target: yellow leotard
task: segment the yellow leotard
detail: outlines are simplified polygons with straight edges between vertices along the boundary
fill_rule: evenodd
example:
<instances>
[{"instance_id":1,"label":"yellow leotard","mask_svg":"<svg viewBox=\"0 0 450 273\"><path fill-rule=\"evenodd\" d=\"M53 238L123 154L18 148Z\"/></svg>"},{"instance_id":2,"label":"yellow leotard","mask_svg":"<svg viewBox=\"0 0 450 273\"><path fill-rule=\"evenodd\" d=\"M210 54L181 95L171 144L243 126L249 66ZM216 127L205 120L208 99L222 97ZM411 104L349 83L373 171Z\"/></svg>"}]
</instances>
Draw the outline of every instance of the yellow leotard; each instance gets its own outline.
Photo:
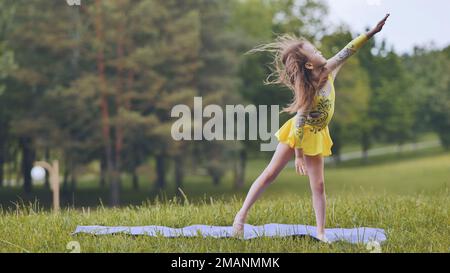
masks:
<instances>
[{"instance_id":1,"label":"yellow leotard","mask_svg":"<svg viewBox=\"0 0 450 273\"><path fill-rule=\"evenodd\" d=\"M325 86L331 85L328 93L323 89L315 96L312 109L307 115L298 113L284 123L275 135L280 142L288 144L292 148L302 148L305 155L317 155L328 156L332 155L331 148L333 144L329 131L328 125L331 120L334 113L335 98L334 75L334 71L328 75L328 81ZM342 64L362 46L368 39L367 34L362 34L349 43L337 54L328 61L333 70ZM305 119L298 120L301 116Z\"/></svg>"}]
</instances>

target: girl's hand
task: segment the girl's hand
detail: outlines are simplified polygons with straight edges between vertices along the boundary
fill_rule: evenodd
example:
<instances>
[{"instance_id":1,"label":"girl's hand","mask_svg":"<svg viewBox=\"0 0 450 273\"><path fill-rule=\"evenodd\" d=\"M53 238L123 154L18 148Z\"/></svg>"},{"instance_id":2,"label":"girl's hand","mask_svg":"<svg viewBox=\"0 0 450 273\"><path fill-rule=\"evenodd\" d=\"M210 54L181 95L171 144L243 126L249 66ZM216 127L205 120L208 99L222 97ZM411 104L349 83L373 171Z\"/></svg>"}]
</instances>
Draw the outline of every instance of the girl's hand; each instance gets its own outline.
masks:
<instances>
[{"instance_id":1,"label":"girl's hand","mask_svg":"<svg viewBox=\"0 0 450 273\"><path fill-rule=\"evenodd\" d=\"M295 163L295 167L296 173L300 174L301 175L307 175L307 171L303 156L303 154L302 150L298 149L296 149Z\"/></svg>"},{"instance_id":2,"label":"girl's hand","mask_svg":"<svg viewBox=\"0 0 450 273\"><path fill-rule=\"evenodd\" d=\"M387 19L390 15L389 12L377 25L376 27L369 32L369 35L370 37L377 33L381 31Z\"/></svg>"}]
</instances>

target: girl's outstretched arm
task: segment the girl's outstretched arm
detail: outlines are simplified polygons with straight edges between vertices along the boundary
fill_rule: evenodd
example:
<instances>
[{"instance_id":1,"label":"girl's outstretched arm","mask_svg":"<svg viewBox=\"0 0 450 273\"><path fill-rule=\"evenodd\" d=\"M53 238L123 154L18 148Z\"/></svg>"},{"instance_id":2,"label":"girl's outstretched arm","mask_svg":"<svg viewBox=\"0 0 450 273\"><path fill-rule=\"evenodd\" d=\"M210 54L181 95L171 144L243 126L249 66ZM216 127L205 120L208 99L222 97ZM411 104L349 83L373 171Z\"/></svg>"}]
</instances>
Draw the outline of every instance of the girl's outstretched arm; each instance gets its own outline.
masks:
<instances>
[{"instance_id":1,"label":"girl's outstretched arm","mask_svg":"<svg viewBox=\"0 0 450 273\"><path fill-rule=\"evenodd\" d=\"M327 61L325 67L327 71L331 71L334 79L339 70L348 58L361 48L365 43L377 33L381 31L386 21L390 14L387 14L370 32L364 33L360 35L349 43L339 52L334 56Z\"/></svg>"},{"instance_id":2,"label":"girl's outstretched arm","mask_svg":"<svg viewBox=\"0 0 450 273\"><path fill-rule=\"evenodd\" d=\"M326 65L325 67L327 71L331 71L333 77L334 79L336 75L342 66L346 61L348 59L358 51L370 38L368 37L370 37L367 33L363 33L349 43L340 51L334 56L328 60Z\"/></svg>"}]
</instances>

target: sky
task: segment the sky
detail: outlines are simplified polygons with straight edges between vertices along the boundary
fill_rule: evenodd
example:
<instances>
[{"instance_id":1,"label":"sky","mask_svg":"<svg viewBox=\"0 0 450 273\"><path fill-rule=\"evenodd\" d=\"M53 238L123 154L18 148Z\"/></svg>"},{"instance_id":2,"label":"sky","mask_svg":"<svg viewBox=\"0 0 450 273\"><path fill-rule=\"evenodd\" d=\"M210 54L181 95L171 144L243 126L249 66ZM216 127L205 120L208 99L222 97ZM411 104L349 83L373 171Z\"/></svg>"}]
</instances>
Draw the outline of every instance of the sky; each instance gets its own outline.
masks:
<instances>
[{"instance_id":1,"label":"sky","mask_svg":"<svg viewBox=\"0 0 450 273\"><path fill-rule=\"evenodd\" d=\"M386 13L391 13L383 29L377 36L379 41L384 38L386 41L388 48L393 47L395 52L400 53L411 53L415 44L422 46L434 43L434 47L441 48L450 45L450 0L341 0L324 0L328 3L329 9L329 20L333 23L338 23L342 22L350 26L352 34L362 33L367 26L374 27L384 17Z\"/></svg>"}]
</instances>

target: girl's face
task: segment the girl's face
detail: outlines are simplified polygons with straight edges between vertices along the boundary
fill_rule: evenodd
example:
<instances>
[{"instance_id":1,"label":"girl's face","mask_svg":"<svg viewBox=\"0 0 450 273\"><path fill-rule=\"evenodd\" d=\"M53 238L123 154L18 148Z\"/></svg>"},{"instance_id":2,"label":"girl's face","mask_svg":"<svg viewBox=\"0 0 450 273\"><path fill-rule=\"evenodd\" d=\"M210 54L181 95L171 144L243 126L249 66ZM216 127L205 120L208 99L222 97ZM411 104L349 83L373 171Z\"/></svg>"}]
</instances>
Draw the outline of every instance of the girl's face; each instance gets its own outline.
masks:
<instances>
[{"instance_id":1,"label":"girl's face","mask_svg":"<svg viewBox=\"0 0 450 273\"><path fill-rule=\"evenodd\" d=\"M322 53L311 44L309 43L305 43L303 47L304 53L307 57L309 61L304 66L308 69L312 69L321 68L325 66L327 62L326 58L323 57Z\"/></svg>"}]
</instances>

